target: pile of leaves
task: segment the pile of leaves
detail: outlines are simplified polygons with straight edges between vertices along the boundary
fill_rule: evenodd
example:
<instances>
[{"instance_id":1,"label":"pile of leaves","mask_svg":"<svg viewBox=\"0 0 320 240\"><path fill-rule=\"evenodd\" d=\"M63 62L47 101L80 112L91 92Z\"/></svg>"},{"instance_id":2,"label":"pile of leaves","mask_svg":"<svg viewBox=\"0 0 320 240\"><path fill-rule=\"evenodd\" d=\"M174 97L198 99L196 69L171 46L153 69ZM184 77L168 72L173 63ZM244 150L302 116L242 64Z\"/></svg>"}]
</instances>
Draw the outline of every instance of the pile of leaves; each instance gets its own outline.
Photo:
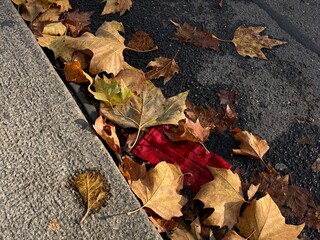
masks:
<instances>
[{"instance_id":1,"label":"pile of leaves","mask_svg":"<svg viewBox=\"0 0 320 240\"><path fill-rule=\"evenodd\" d=\"M90 13L71 10L68 0L13 0L21 12L22 17L26 20L41 46L51 49L58 60L64 63L64 72L66 80L88 85L88 90L100 103L100 117L96 119L93 127L118 158L119 169L142 204L140 208L126 214L132 214L144 208L158 231L173 239L296 239L305 225L317 231L320 229L319 206L315 204L309 191L290 183L289 175L281 176L272 166L265 163L263 157L269 149L268 143L259 137L236 127L238 118L235 109L239 99L235 90L221 90L218 95L220 106L216 107L197 106L187 100L188 91L166 99L159 88L155 86L151 80L162 79L165 84L181 71L176 61L178 53L170 58L160 56L147 64L150 70L146 73L125 62L123 51L134 51L143 52L154 51L158 48L146 32L137 32L131 36L128 43L120 33L125 31L122 23L116 21L104 22L94 34L90 32ZM267 59L261 50L286 43L259 34L266 28L240 26L236 31L232 40L221 40L204 29L200 31L186 23L181 26L177 23L172 22L176 28L175 39L181 42L191 43L197 47L206 48L218 51L221 42L233 42L239 55ZM232 166L221 157L209 151L204 144L210 135L229 130L240 143L239 149L233 149L232 153L259 159L265 167L265 171L253 174L249 179L242 179L238 173L231 170ZM81 221L83 224L90 211L99 209L105 201L107 194L103 175L97 172L89 172L78 175L74 181L87 206L87 210ZM130 0L108 0L102 14L117 13L123 14L133 6ZM284 216L294 218L299 225L286 225Z\"/></svg>"}]
</instances>

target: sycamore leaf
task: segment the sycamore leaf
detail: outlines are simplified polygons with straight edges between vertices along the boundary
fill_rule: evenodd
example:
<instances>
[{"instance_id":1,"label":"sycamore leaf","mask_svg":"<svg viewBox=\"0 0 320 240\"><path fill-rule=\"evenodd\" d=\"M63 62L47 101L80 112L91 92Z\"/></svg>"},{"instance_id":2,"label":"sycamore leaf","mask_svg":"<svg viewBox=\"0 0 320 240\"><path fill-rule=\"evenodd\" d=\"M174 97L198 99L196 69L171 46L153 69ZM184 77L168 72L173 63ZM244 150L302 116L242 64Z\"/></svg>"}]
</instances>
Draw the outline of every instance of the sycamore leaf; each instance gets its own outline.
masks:
<instances>
[{"instance_id":1,"label":"sycamore leaf","mask_svg":"<svg viewBox=\"0 0 320 240\"><path fill-rule=\"evenodd\" d=\"M208 138L210 134L210 130L209 126L204 128L200 123L198 118L196 122L194 122L187 118L184 120L179 121L179 126L175 126L170 129L170 131L164 133L169 137L170 141L182 141L186 140L195 142L204 143Z\"/></svg>"},{"instance_id":2,"label":"sycamore leaf","mask_svg":"<svg viewBox=\"0 0 320 240\"><path fill-rule=\"evenodd\" d=\"M63 22L66 26L72 37L76 37L80 35L82 33L90 30L89 26L90 24L90 16L94 13L92 12L81 12L80 14L78 10L73 10L75 11L70 11L65 14L64 15Z\"/></svg>"},{"instance_id":3,"label":"sycamore leaf","mask_svg":"<svg viewBox=\"0 0 320 240\"><path fill-rule=\"evenodd\" d=\"M246 240L246 239L237 234L234 230L229 230L231 231L228 231L222 240Z\"/></svg>"},{"instance_id":4,"label":"sycamore leaf","mask_svg":"<svg viewBox=\"0 0 320 240\"><path fill-rule=\"evenodd\" d=\"M209 167L208 168L214 177L214 180L210 182L203 185L198 193L194 198L200 200L204 203L205 208L214 208L214 212L204 221L204 224L217 226L221 227L226 226L230 229L237 223L237 219L240 213L240 209L243 203L246 202L243 196L242 188L240 179L237 173L233 173L231 170Z\"/></svg>"},{"instance_id":5,"label":"sycamore leaf","mask_svg":"<svg viewBox=\"0 0 320 240\"><path fill-rule=\"evenodd\" d=\"M71 61L73 62L66 63L64 67L64 73L67 81L72 82L80 83L89 82L89 81L81 67L81 65L79 61Z\"/></svg>"},{"instance_id":6,"label":"sycamore leaf","mask_svg":"<svg viewBox=\"0 0 320 240\"><path fill-rule=\"evenodd\" d=\"M183 196L178 194L178 191L182 188L183 180L183 174L178 166L164 162L161 162L154 168L150 170L147 174L145 178L137 180L132 182L131 187L134 192L137 196L142 202L143 206L137 210L127 213L130 214L142 208L148 208L152 210L164 219L169 220L173 217L177 217L182 216L181 207L188 201Z\"/></svg>"},{"instance_id":7,"label":"sycamore leaf","mask_svg":"<svg viewBox=\"0 0 320 240\"><path fill-rule=\"evenodd\" d=\"M211 34L204 29L200 31L197 30L196 27L193 27L187 23L184 23L181 27L178 23L171 21L175 26L177 31L175 34L175 40L177 40L181 42L187 42L201 48L205 48L212 49L212 50L219 51L220 42L222 42L217 37L212 34Z\"/></svg>"},{"instance_id":8,"label":"sycamore leaf","mask_svg":"<svg viewBox=\"0 0 320 240\"><path fill-rule=\"evenodd\" d=\"M232 41L234 44L238 53L242 56L248 56L252 58L255 57L266 60L267 58L263 52L261 50L262 48L266 48L270 49L275 46L286 44L286 42L274 39L270 39L267 35L263 36L258 35L265 30L265 27L247 27L241 26L239 27L238 27L234 34Z\"/></svg>"},{"instance_id":9,"label":"sycamore leaf","mask_svg":"<svg viewBox=\"0 0 320 240\"><path fill-rule=\"evenodd\" d=\"M262 240L266 239L271 240L289 240L296 239L304 227L305 223L297 226L285 224L285 218L281 214L280 210L268 194L258 200L254 199L252 203L248 206L247 206L239 219L239 223L236 225L240 232L240 234L246 237L250 236L249 240Z\"/></svg>"},{"instance_id":10,"label":"sycamore leaf","mask_svg":"<svg viewBox=\"0 0 320 240\"><path fill-rule=\"evenodd\" d=\"M201 235L201 227L202 227L198 216L190 225L190 226L186 224L182 221L179 221L179 223L176 229L169 235L170 239L175 240L200 240L204 239Z\"/></svg>"},{"instance_id":11,"label":"sycamore leaf","mask_svg":"<svg viewBox=\"0 0 320 240\"><path fill-rule=\"evenodd\" d=\"M46 34L56 36L60 35L61 36L65 34L67 30L67 27L63 24L60 22L56 23L50 23L44 26L42 33L42 34Z\"/></svg>"},{"instance_id":12,"label":"sycamore leaf","mask_svg":"<svg viewBox=\"0 0 320 240\"><path fill-rule=\"evenodd\" d=\"M177 125L180 120L185 118L184 113L186 99L188 92L181 93L168 99L165 99L160 89L154 86L151 82L147 81L144 85L142 91L139 95L135 94L126 102L120 106L116 106L111 109L101 108L100 110L102 114L116 124L124 128L134 128L138 129L138 134L136 140L139 136L139 132L149 127L165 124L170 124ZM132 147L136 144L134 143Z\"/></svg>"},{"instance_id":13,"label":"sycamore leaf","mask_svg":"<svg viewBox=\"0 0 320 240\"><path fill-rule=\"evenodd\" d=\"M129 184L133 183L131 182L133 181L137 181L140 179L145 177L146 175L146 168L145 163L139 164L133 160L133 159L128 156L123 156L125 157L122 157L123 166L121 166L120 170L125 178L128 180Z\"/></svg>"},{"instance_id":14,"label":"sycamore leaf","mask_svg":"<svg viewBox=\"0 0 320 240\"><path fill-rule=\"evenodd\" d=\"M106 192L105 188L105 183L101 174L97 172L88 172L76 176L74 180L75 185L79 191L83 199L87 206L87 209L85 214L81 220L80 223L81 224L84 222L88 215L92 210L96 211L101 208L101 207L105 201L107 193Z\"/></svg>"},{"instance_id":15,"label":"sycamore leaf","mask_svg":"<svg viewBox=\"0 0 320 240\"><path fill-rule=\"evenodd\" d=\"M174 230L178 225L178 223L176 219L167 220L160 218L161 217L151 215L149 218L149 219L153 224L155 226L159 233L166 232L170 232Z\"/></svg>"},{"instance_id":16,"label":"sycamore leaf","mask_svg":"<svg viewBox=\"0 0 320 240\"><path fill-rule=\"evenodd\" d=\"M108 145L116 154L120 154L120 142L118 137L116 133L116 129L114 125L110 122L108 123L104 120L102 116L100 116L95 120L95 124L93 126L94 130L103 138Z\"/></svg>"},{"instance_id":17,"label":"sycamore leaf","mask_svg":"<svg viewBox=\"0 0 320 240\"><path fill-rule=\"evenodd\" d=\"M141 51L156 50L157 48L153 41L148 34L142 31L137 31L139 32L135 32L130 38L127 46L128 48L135 49Z\"/></svg>"},{"instance_id":18,"label":"sycamore leaf","mask_svg":"<svg viewBox=\"0 0 320 240\"><path fill-rule=\"evenodd\" d=\"M234 154L246 155L252 157L257 158L263 161L263 157L265 154L269 149L269 147L267 141L262 139L258 136L253 135L253 134L247 131L241 131L241 129L237 128L236 128L232 130L233 135L236 140L241 142L240 147L239 145L240 149L233 149L232 152Z\"/></svg>"},{"instance_id":19,"label":"sycamore leaf","mask_svg":"<svg viewBox=\"0 0 320 240\"><path fill-rule=\"evenodd\" d=\"M107 14L120 12L120 16L124 14L128 9L129 11L132 5L132 1L130 0L107 0L107 2L101 14L101 15L105 15Z\"/></svg>"},{"instance_id":20,"label":"sycamore leaf","mask_svg":"<svg viewBox=\"0 0 320 240\"><path fill-rule=\"evenodd\" d=\"M148 80L157 79L161 77L164 77L164 84L165 84L177 73L179 73L180 69L176 62L174 61L176 56L171 59L163 57L156 58L155 61L151 61L147 66L148 67L153 67L151 68L153 69L146 73L146 77Z\"/></svg>"}]
</instances>

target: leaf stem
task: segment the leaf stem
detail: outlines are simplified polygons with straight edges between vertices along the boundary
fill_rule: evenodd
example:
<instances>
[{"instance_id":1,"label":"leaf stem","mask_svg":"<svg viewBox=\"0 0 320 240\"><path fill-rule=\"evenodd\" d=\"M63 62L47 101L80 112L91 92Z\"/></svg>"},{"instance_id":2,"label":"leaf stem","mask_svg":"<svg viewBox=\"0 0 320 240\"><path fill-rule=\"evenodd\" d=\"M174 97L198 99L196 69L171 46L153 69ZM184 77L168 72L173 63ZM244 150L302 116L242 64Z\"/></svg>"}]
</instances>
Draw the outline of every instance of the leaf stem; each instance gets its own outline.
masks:
<instances>
[{"instance_id":1,"label":"leaf stem","mask_svg":"<svg viewBox=\"0 0 320 240\"><path fill-rule=\"evenodd\" d=\"M125 214L130 215L139 211L143 209L144 206L142 206L137 209L130 211Z\"/></svg>"},{"instance_id":2,"label":"leaf stem","mask_svg":"<svg viewBox=\"0 0 320 240\"><path fill-rule=\"evenodd\" d=\"M134 142L130 147L129 145L129 151L131 151L131 150L136 144L140 135L141 129L140 127L138 130L138 132Z\"/></svg>"},{"instance_id":3,"label":"leaf stem","mask_svg":"<svg viewBox=\"0 0 320 240\"><path fill-rule=\"evenodd\" d=\"M82 218L80 222L80 224L84 224L83 223L87 217L90 211L90 209L88 208L85 214Z\"/></svg>"}]
</instances>

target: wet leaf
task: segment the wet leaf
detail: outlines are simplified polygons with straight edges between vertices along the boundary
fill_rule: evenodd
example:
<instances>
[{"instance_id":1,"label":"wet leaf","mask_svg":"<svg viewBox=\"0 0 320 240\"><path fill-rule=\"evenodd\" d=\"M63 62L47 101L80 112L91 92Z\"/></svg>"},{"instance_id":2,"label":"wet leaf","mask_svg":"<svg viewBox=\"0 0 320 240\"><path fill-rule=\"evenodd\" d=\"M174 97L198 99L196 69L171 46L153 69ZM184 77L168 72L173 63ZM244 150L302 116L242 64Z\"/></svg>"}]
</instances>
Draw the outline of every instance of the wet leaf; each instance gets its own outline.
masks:
<instances>
[{"instance_id":1,"label":"wet leaf","mask_svg":"<svg viewBox=\"0 0 320 240\"><path fill-rule=\"evenodd\" d=\"M141 51L145 51L153 49L157 49L157 47L154 43L153 41L147 33L142 31L139 31L135 33L130 37L127 47Z\"/></svg>"},{"instance_id":2,"label":"wet leaf","mask_svg":"<svg viewBox=\"0 0 320 240\"><path fill-rule=\"evenodd\" d=\"M123 15L128 9L129 11L132 5L132 1L130 0L107 0L107 2L101 14L102 15L103 15L120 12L120 15Z\"/></svg>"},{"instance_id":3,"label":"wet leaf","mask_svg":"<svg viewBox=\"0 0 320 240\"><path fill-rule=\"evenodd\" d=\"M101 174L97 172L88 172L76 176L74 180L75 185L79 191L84 201L87 206L87 209L85 214L81 220L80 223L81 224L84 222L90 212L99 210L104 203L107 195L105 188L106 188L105 183Z\"/></svg>"},{"instance_id":4,"label":"wet leaf","mask_svg":"<svg viewBox=\"0 0 320 240\"><path fill-rule=\"evenodd\" d=\"M267 35L262 36L258 35L263 31L265 30L265 27L247 27L241 26L239 27L238 27L234 34L232 41L234 44L238 53L242 56L248 56L252 58L255 57L266 60L267 58L263 52L261 50L262 48L266 48L270 49L275 46L286 44L286 42L274 39L270 39Z\"/></svg>"},{"instance_id":5,"label":"wet leaf","mask_svg":"<svg viewBox=\"0 0 320 240\"><path fill-rule=\"evenodd\" d=\"M176 74L180 72L180 69L175 60L176 56L171 59L163 57L156 58L155 61L151 61L147 66L148 67L153 67L151 68L153 69L146 73L146 79L150 80L155 79L157 79L161 77L164 77L164 84L165 84Z\"/></svg>"},{"instance_id":6,"label":"wet leaf","mask_svg":"<svg viewBox=\"0 0 320 240\"><path fill-rule=\"evenodd\" d=\"M147 173L146 177L137 181L132 181L131 187L134 192L137 196L142 202L143 206L140 208L149 208L164 219L169 220L173 217L177 217L182 216L181 207L188 201L181 195L177 192L182 188L183 180L183 175L180 169L176 165L165 163L167 162L160 162L156 167L152 169Z\"/></svg>"},{"instance_id":7,"label":"wet leaf","mask_svg":"<svg viewBox=\"0 0 320 240\"><path fill-rule=\"evenodd\" d=\"M250 240L260 240L264 239L273 240L280 240L278 239L289 240L296 239L304 227L304 224L299 225L297 226L285 224L285 218L281 214L280 210L268 194L262 198L258 200L254 200L250 205L246 207L242 215L239 219L239 223L235 226L240 230L240 234L247 237L251 234Z\"/></svg>"},{"instance_id":8,"label":"wet leaf","mask_svg":"<svg viewBox=\"0 0 320 240\"><path fill-rule=\"evenodd\" d=\"M267 141L262 139L258 136L256 136L251 133L247 131L243 131L238 128L236 128L232 130L233 135L236 140L241 142L240 146L240 149L233 149L232 152L234 154L246 155L251 157L261 159L259 160L263 161L263 157L265 154L269 149L269 147Z\"/></svg>"},{"instance_id":9,"label":"wet leaf","mask_svg":"<svg viewBox=\"0 0 320 240\"><path fill-rule=\"evenodd\" d=\"M103 118L104 117L100 116L95 120L95 124L93 126L94 130L101 136L111 149L112 150L117 154L120 154L120 144L119 139L116 133L116 129L114 125L110 122L107 123Z\"/></svg>"},{"instance_id":10,"label":"wet leaf","mask_svg":"<svg viewBox=\"0 0 320 240\"><path fill-rule=\"evenodd\" d=\"M214 180L202 186L195 199L201 200L204 204L205 208L214 208L214 212L204 221L204 224L209 225L217 226L222 227L227 225L230 230L237 222L237 220L240 213L240 209L245 200L243 196L242 188L240 179L238 174L234 173L230 170L217 168L208 167L210 171L214 177Z\"/></svg>"}]
</instances>

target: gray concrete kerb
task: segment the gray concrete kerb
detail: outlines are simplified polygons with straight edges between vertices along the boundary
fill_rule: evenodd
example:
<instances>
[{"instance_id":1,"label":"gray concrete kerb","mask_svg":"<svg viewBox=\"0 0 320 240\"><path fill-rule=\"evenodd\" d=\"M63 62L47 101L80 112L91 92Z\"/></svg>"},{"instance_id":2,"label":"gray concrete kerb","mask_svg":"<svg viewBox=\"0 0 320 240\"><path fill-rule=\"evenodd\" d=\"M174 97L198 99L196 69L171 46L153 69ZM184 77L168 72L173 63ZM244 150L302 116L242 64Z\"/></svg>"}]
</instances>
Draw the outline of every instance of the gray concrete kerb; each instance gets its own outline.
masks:
<instances>
[{"instance_id":1,"label":"gray concrete kerb","mask_svg":"<svg viewBox=\"0 0 320 240\"><path fill-rule=\"evenodd\" d=\"M0 164L0 200L1 204L0 213L0 239L161 239L143 211L129 216L125 214L119 214L139 207L139 203L129 188L106 149L92 131L83 114L44 54L31 33L16 11L10 0L3 0L0 4L0 102ZM76 194L69 186L69 179L76 173L88 169L100 170L106 178L110 191L106 206L98 212L90 216L83 225L78 225L84 210L84 206ZM49 230L48 225L52 219L57 219L61 228L57 231Z\"/></svg>"}]
</instances>

